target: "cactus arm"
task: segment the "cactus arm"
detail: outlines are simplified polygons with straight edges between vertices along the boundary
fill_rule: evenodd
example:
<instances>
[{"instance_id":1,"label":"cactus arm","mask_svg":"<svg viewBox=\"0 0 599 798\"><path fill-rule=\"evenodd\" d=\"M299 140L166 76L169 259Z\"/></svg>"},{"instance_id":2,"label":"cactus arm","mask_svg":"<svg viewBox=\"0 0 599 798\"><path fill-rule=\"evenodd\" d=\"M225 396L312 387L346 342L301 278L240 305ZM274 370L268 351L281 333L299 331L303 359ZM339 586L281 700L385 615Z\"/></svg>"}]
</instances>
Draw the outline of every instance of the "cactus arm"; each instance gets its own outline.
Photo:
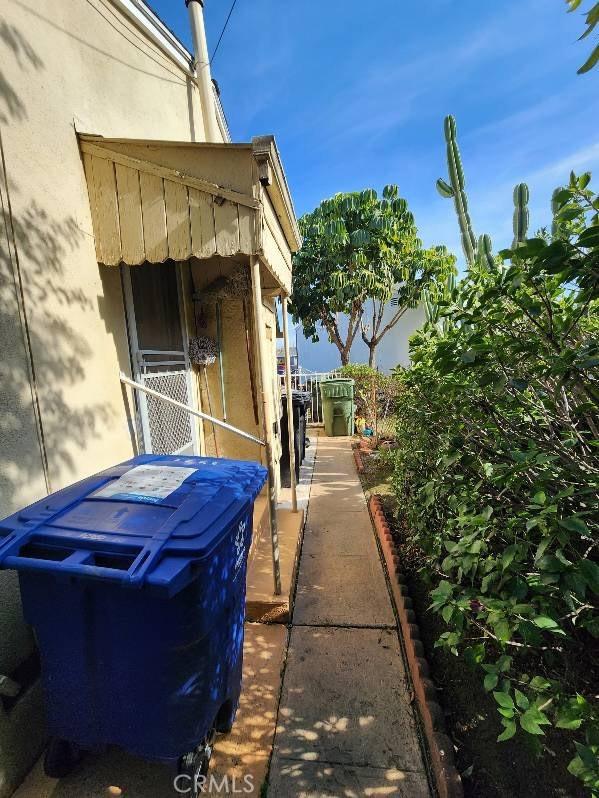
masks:
<instances>
[{"instance_id":1,"label":"cactus arm","mask_svg":"<svg viewBox=\"0 0 599 798\"><path fill-rule=\"evenodd\" d=\"M462 246L467 263L472 266L475 262L477 250L476 238L473 232L468 207L467 196L465 190L465 181L461 157L457 141L457 130L454 116L447 116L444 123L445 138L447 145L447 159L449 175L449 184L441 179L437 181L437 188L443 196L453 197L460 228Z\"/></svg>"},{"instance_id":2,"label":"cactus arm","mask_svg":"<svg viewBox=\"0 0 599 798\"><path fill-rule=\"evenodd\" d=\"M477 262L482 269L495 269L495 262L492 251L492 242L490 237L488 234L480 235L478 246L477 255Z\"/></svg>"},{"instance_id":3,"label":"cactus arm","mask_svg":"<svg viewBox=\"0 0 599 798\"><path fill-rule=\"evenodd\" d=\"M529 222L529 213L528 209L529 193L528 186L524 183L520 183L515 187L513 196L514 202L513 224L514 238L512 248L515 249L518 245L526 240Z\"/></svg>"},{"instance_id":4,"label":"cactus arm","mask_svg":"<svg viewBox=\"0 0 599 798\"><path fill-rule=\"evenodd\" d=\"M445 198L454 198L454 192L451 186L447 182L440 178L436 182L437 189L441 196Z\"/></svg>"}]
</instances>

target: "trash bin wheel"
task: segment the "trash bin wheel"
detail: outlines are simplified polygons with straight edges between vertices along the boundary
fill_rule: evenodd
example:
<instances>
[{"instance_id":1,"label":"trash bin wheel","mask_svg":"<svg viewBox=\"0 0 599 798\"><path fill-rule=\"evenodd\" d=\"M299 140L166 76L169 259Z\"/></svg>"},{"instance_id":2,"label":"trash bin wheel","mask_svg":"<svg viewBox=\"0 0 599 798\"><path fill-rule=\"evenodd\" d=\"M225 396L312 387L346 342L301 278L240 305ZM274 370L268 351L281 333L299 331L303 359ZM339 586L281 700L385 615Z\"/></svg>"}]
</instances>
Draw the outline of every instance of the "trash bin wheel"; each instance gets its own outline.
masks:
<instances>
[{"instance_id":1,"label":"trash bin wheel","mask_svg":"<svg viewBox=\"0 0 599 798\"><path fill-rule=\"evenodd\" d=\"M52 738L46 750L44 758L44 771L46 775L51 778L61 779L70 774L83 757L83 752L77 745L66 740L58 738Z\"/></svg>"},{"instance_id":2,"label":"trash bin wheel","mask_svg":"<svg viewBox=\"0 0 599 798\"><path fill-rule=\"evenodd\" d=\"M202 792L202 784L200 779L207 776L216 736L216 731L213 727L197 748L181 757L179 764L179 774L189 776L191 781L191 794L192 798L197 798Z\"/></svg>"}]
</instances>

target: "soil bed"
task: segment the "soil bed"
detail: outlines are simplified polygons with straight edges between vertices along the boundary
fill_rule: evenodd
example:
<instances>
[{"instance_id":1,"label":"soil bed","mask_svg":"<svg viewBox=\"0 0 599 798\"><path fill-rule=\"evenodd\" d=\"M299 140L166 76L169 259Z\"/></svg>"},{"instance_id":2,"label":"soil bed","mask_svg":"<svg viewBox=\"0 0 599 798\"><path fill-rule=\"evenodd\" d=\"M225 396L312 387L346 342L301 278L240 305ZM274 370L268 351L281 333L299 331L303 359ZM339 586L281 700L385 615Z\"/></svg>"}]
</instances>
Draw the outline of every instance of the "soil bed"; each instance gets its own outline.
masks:
<instances>
[{"instance_id":1,"label":"soil bed","mask_svg":"<svg viewBox=\"0 0 599 798\"><path fill-rule=\"evenodd\" d=\"M400 551L402 565L420 628L422 640L431 670L431 676L438 690L438 699L445 714L447 731L456 748L456 766L462 776L465 798L589 798L580 782L567 772L567 766L573 755L572 736L549 730L543 740L547 750L538 758L522 734L509 741L497 744L497 737L502 730L493 698L484 690L480 670L463 659L433 645L447 628L440 617L428 611L431 585L427 585L420 569L422 562L420 552L411 541L401 517L391 486L391 467L384 457L363 454L364 470L362 482L366 494L380 494L386 516Z\"/></svg>"}]
</instances>

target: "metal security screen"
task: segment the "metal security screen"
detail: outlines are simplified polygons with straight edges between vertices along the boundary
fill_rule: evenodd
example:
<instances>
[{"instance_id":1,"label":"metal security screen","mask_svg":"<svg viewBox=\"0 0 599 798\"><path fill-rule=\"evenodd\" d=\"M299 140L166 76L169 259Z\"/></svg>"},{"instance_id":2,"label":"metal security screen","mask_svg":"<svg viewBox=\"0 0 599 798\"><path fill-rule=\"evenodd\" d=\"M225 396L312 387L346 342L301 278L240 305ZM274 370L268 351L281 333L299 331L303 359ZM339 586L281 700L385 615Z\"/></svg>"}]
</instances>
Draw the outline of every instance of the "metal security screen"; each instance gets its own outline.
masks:
<instances>
[{"instance_id":1,"label":"metal security screen","mask_svg":"<svg viewBox=\"0 0 599 798\"><path fill-rule=\"evenodd\" d=\"M125 285L127 294L129 323L135 374L138 381L147 387L186 405L192 405L189 365L186 350L186 340L180 310L179 282L177 264L168 261L163 264L147 264L129 269ZM188 413L150 395L141 394L138 398L144 448L147 453L164 454L194 453L194 440L193 421Z\"/></svg>"},{"instance_id":2,"label":"metal security screen","mask_svg":"<svg viewBox=\"0 0 599 798\"><path fill-rule=\"evenodd\" d=\"M185 451L192 445L192 434L191 419L188 413L151 396L147 396L145 400L147 405L149 429L152 452L158 454L172 454ZM189 396L186 372L178 371L146 374L143 375L143 384L152 389L184 404L189 404Z\"/></svg>"}]
</instances>

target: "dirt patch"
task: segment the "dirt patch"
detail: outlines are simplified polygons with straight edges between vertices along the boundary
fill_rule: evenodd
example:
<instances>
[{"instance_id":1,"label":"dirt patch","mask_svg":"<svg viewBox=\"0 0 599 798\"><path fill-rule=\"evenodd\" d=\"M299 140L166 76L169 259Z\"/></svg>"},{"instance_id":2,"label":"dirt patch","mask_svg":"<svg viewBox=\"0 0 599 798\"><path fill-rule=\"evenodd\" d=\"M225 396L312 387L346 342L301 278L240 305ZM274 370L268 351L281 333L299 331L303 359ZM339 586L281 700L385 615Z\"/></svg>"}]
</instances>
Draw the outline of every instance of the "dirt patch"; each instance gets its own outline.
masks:
<instances>
[{"instance_id":1,"label":"dirt patch","mask_svg":"<svg viewBox=\"0 0 599 798\"><path fill-rule=\"evenodd\" d=\"M361 450L360 454L364 470L360 473L360 477L363 489L367 498L371 495L378 495L385 498L388 508L394 511L396 506L395 499L391 482L393 469L388 457L383 453L376 451Z\"/></svg>"}]
</instances>

